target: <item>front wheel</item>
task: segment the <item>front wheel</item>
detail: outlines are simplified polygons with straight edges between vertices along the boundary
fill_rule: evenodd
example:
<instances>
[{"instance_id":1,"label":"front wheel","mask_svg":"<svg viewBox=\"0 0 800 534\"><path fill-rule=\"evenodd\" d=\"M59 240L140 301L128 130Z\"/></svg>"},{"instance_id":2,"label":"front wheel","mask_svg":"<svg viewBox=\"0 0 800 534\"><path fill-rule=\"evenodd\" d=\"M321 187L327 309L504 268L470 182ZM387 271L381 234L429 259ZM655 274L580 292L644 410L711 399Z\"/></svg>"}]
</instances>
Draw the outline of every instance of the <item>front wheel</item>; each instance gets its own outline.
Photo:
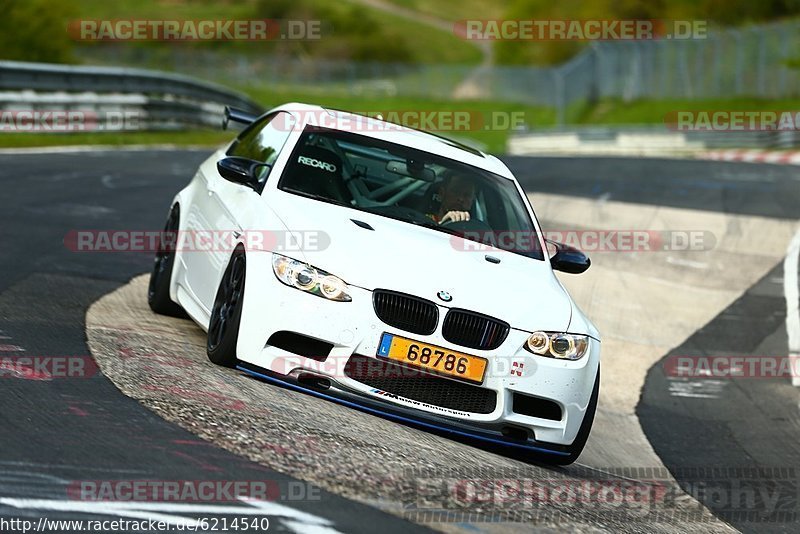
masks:
<instances>
[{"instance_id":1,"label":"front wheel","mask_svg":"<svg viewBox=\"0 0 800 534\"><path fill-rule=\"evenodd\" d=\"M245 254L240 246L235 250L219 284L209 323L207 339L207 354L210 361L218 365L229 367L235 366L237 360L236 353L237 342L242 311L246 270Z\"/></svg>"},{"instance_id":2,"label":"front wheel","mask_svg":"<svg viewBox=\"0 0 800 534\"><path fill-rule=\"evenodd\" d=\"M598 403L600 380L600 369L598 364L597 374L591 396L581 426L575 439L568 449L569 456L560 457L552 462L558 465L568 465L574 463L578 458L582 452L588 439L593 423Z\"/></svg>"},{"instance_id":3,"label":"front wheel","mask_svg":"<svg viewBox=\"0 0 800 534\"><path fill-rule=\"evenodd\" d=\"M180 215L177 203L171 210L163 231L160 236L148 287L148 304L155 313L177 317L186 316L181 307L170 299L170 283L175 260Z\"/></svg>"}]
</instances>

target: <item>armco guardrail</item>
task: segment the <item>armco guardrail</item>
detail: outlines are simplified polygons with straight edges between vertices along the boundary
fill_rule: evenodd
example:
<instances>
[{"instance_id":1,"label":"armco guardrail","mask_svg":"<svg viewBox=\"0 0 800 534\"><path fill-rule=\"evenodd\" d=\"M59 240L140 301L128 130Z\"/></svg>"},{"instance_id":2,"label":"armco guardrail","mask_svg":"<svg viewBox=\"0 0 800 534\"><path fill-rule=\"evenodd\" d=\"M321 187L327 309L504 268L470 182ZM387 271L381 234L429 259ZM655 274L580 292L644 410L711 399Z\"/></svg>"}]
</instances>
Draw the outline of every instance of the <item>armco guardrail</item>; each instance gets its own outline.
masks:
<instances>
[{"instance_id":1,"label":"armco guardrail","mask_svg":"<svg viewBox=\"0 0 800 534\"><path fill-rule=\"evenodd\" d=\"M138 129L177 129L220 124L224 106L229 105L255 113L263 113L263 108L244 94L213 84L182 75L141 69L110 67L78 66L0 61L0 107L5 110L74 110L95 112L101 125L104 117L115 112L134 114L137 120L131 122Z\"/></svg>"},{"instance_id":2,"label":"armco guardrail","mask_svg":"<svg viewBox=\"0 0 800 534\"><path fill-rule=\"evenodd\" d=\"M509 154L523 155L542 154L621 154L631 155L688 154L711 149L736 148L784 149L800 146L800 131L672 131L663 126L582 126L542 129L515 133L508 142L507 150Z\"/></svg>"}]
</instances>

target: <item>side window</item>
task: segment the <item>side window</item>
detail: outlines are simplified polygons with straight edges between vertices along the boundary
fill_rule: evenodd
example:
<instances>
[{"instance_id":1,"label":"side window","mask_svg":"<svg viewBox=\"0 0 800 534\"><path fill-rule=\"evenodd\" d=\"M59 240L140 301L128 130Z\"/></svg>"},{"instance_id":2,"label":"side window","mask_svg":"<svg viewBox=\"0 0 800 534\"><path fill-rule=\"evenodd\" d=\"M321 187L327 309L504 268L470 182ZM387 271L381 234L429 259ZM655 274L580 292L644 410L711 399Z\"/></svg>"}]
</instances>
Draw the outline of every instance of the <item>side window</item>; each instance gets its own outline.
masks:
<instances>
[{"instance_id":1,"label":"side window","mask_svg":"<svg viewBox=\"0 0 800 534\"><path fill-rule=\"evenodd\" d=\"M245 129L239 136L234 144L228 150L227 155L243 157L270 164L274 163L294 127L294 119L289 113L279 112L267 116Z\"/></svg>"}]
</instances>

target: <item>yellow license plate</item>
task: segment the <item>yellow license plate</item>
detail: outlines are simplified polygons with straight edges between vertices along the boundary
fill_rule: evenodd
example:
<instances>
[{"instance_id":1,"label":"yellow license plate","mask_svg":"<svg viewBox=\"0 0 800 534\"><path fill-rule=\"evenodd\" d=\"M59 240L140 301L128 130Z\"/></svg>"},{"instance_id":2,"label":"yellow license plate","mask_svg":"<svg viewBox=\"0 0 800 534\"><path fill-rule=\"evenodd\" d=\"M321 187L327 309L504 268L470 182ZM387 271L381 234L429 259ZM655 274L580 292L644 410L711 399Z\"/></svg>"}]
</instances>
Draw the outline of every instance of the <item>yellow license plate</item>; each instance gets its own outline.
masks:
<instances>
[{"instance_id":1,"label":"yellow license plate","mask_svg":"<svg viewBox=\"0 0 800 534\"><path fill-rule=\"evenodd\" d=\"M377 357L384 357L413 366L477 383L482 383L488 361L484 358L470 355L386 333L383 333L377 353Z\"/></svg>"}]
</instances>

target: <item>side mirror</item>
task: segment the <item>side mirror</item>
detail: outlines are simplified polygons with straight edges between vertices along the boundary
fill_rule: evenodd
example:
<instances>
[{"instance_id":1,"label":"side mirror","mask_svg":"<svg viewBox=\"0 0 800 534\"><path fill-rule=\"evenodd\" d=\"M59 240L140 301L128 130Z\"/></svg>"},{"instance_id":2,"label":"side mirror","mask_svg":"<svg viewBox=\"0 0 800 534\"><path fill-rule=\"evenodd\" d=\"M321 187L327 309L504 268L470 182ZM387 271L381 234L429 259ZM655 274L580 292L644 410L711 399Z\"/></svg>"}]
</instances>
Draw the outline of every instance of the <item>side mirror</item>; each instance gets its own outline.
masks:
<instances>
[{"instance_id":1,"label":"side mirror","mask_svg":"<svg viewBox=\"0 0 800 534\"><path fill-rule=\"evenodd\" d=\"M552 269L572 274L579 274L584 272L590 267L591 263L590 258L581 251L573 247L553 241L546 240L556 248L556 253L550 259Z\"/></svg>"},{"instance_id":2,"label":"side mirror","mask_svg":"<svg viewBox=\"0 0 800 534\"><path fill-rule=\"evenodd\" d=\"M263 173L262 168L270 169L271 165L242 157L227 157L217 161L217 169L220 175L225 179L231 182L249 187L254 190L258 190L259 184L259 178Z\"/></svg>"}]
</instances>

